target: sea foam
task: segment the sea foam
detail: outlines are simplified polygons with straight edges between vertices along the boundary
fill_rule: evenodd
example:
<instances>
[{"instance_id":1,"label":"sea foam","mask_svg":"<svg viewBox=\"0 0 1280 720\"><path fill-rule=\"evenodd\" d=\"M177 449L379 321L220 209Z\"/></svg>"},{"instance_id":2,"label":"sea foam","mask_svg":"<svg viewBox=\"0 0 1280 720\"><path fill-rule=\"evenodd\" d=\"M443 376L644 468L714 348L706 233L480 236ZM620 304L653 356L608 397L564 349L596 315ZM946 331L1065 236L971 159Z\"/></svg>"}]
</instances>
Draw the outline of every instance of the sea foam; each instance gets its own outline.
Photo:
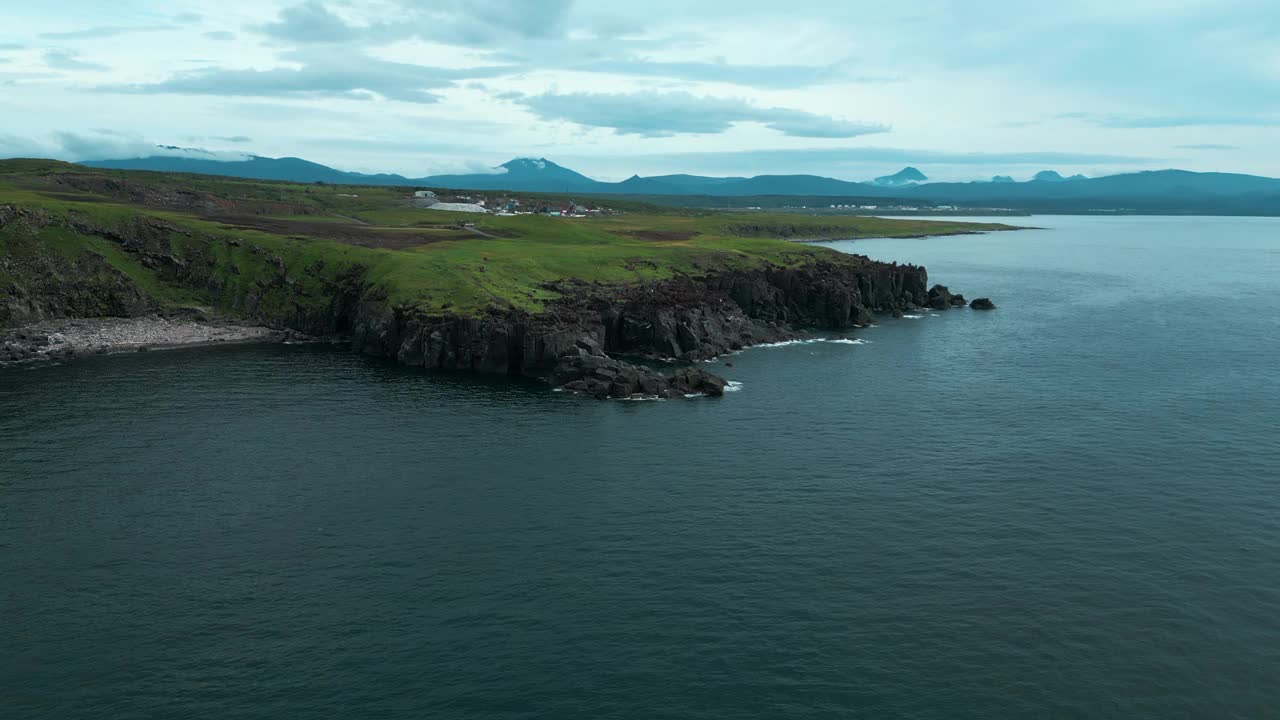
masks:
<instances>
[{"instance_id":1,"label":"sea foam","mask_svg":"<svg viewBox=\"0 0 1280 720\"><path fill-rule=\"evenodd\" d=\"M825 343L855 345L867 344L869 341L857 338L809 338L771 343L765 343L751 346L757 348L771 348L798 345L807 345L819 343Z\"/></svg>"}]
</instances>

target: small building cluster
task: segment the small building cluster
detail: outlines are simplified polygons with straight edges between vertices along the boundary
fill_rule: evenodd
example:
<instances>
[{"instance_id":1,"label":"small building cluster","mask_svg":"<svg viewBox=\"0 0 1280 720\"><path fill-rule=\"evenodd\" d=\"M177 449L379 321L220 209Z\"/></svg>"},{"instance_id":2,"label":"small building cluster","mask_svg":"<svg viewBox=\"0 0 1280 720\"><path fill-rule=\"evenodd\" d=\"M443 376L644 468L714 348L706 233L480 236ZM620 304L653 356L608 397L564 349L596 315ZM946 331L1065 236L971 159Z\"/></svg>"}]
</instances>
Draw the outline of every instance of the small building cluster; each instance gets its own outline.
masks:
<instances>
[{"instance_id":1,"label":"small building cluster","mask_svg":"<svg viewBox=\"0 0 1280 720\"><path fill-rule=\"evenodd\" d=\"M509 195L440 195L430 190L416 190L408 202L414 207L440 211L486 213L503 216L542 214L550 216L580 218L619 214L619 211L593 204L582 204L573 200L559 201L525 198Z\"/></svg>"}]
</instances>

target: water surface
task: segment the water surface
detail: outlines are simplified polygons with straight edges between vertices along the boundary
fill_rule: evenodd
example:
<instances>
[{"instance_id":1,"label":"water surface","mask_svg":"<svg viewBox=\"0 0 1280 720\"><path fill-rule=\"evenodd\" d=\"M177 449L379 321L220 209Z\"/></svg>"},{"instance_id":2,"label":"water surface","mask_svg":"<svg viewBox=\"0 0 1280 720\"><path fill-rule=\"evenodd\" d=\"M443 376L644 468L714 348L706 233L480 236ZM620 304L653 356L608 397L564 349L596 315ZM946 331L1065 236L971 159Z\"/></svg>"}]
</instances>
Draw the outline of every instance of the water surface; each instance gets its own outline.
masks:
<instances>
[{"instance_id":1,"label":"water surface","mask_svg":"<svg viewBox=\"0 0 1280 720\"><path fill-rule=\"evenodd\" d=\"M551 392L540 385L431 375L316 346L246 347L128 354L0 375L0 716L18 718L754 718L860 716L882 718L1266 717L1280 708L1280 375L1275 368L1280 327L1280 222L1274 219L1033 218L1043 231L965 237L835 243L841 249L929 266L933 280L995 300L1000 310L929 313L858 332L865 344L822 342L750 350L713 367L743 386L721 400L603 403Z\"/></svg>"}]
</instances>

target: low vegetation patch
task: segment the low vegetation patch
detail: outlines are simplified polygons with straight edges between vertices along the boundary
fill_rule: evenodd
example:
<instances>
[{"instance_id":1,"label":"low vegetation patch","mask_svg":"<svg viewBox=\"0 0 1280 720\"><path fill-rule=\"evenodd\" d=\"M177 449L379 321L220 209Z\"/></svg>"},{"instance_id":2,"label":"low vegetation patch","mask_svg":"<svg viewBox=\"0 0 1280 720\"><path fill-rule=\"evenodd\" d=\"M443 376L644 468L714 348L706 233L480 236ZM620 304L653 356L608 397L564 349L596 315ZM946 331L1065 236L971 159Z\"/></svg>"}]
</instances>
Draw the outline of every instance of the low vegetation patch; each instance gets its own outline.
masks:
<instances>
[{"instance_id":1,"label":"low vegetation patch","mask_svg":"<svg viewBox=\"0 0 1280 720\"><path fill-rule=\"evenodd\" d=\"M791 266L822 260L839 262L848 257L826 248L786 241L790 239L827 239L945 234L1001 229L1007 226L855 217L811 217L753 212L671 211L636 205L598 217L573 218L531 214L480 215L435 211L411 206L412 188L316 185L156 173L97 170L47 161L0 161L0 206L23 209L42 221L13 220L0 227L0 282L8 283L10 295L35 292L41 284L37 275L57 266L68 272L86 259L127 279L158 308L204 303L237 314L285 322L301 313L324 313L338 284L356 282L370 299L431 313L477 314L491 308L537 311L558 294L549 287L562 280L620 284L768 265Z\"/></svg>"}]
</instances>

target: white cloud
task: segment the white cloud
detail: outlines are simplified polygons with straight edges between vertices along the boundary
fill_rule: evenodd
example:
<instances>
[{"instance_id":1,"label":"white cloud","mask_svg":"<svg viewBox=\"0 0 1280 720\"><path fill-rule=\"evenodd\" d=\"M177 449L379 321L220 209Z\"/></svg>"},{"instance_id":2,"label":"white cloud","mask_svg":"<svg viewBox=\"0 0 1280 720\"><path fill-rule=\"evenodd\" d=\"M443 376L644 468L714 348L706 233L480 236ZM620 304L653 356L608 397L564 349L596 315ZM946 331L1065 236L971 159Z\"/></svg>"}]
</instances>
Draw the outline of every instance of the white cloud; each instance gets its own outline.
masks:
<instances>
[{"instance_id":1,"label":"white cloud","mask_svg":"<svg viewBox=\"0 0 1280 720\"><path fill-rule=\"evenodd\" d=\"M1002 0L922 0L912 3L778 3L774 0L591 0L369 0L225 0L213 5L187 0L131 0L108 4L11 3L0 31L0 84L5 100L6 148L68 150L48 135L51 129L85 135L106 122L151 144L193 136L267 155L296 155L346 168L419 174L427 167L490 166L516 155L568 156L596 175L625 176L657 162L704 162L692 153L812 152L803 166L820 173L826 151L831 174L892 171L888 157L838 161L842 153L876 144L973 154L990 162L922 167L930 176L1005 174L998 158L1053 153L1071 157L1161 158L1192 168L1274 173L1280 158L1269 122L1280 115L1275 83L1280 77L1280 6L1270 0L1071 0L1050 5ZM795 158L749 155L755 173L781 168ZM891 137L866 133L892 126Z\"/></svg>"}]
</instances>

